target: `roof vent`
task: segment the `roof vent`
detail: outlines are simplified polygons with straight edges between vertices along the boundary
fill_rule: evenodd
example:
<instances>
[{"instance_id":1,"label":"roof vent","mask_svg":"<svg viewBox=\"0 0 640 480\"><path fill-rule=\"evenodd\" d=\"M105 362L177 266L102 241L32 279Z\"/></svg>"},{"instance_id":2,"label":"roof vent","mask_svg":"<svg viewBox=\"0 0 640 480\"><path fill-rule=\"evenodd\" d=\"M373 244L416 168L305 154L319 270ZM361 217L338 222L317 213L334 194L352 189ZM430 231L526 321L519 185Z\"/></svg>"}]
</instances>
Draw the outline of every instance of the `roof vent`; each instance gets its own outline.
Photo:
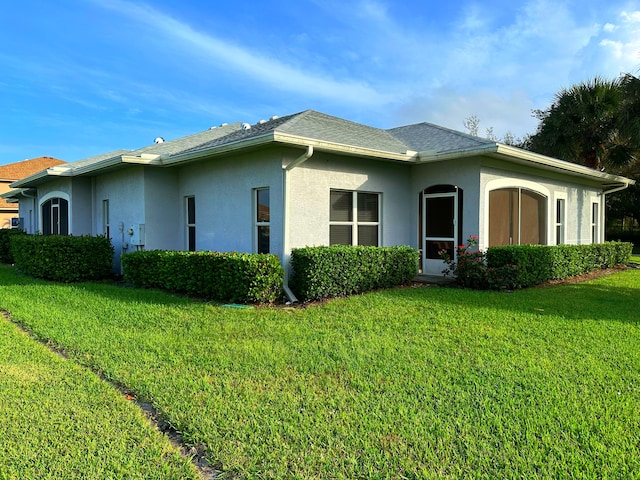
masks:
<instances>
[{"instance_id":1,"label":"roof vent","mask_svg":"<svg viewBox=\"0 0 640 480\"><path fill-rule=\"evenodd\" d=\"M274 116L270 117L270 120L275 120L279 118L279 116L277 115L272 115Z\"/></svg>"},{"instance_id":2,"label":"roof vent","mask_svg":"<svg viewBox=\"0 0 640 480\"><path fill-rule=\"evenodd\" d=\"M156 137L154 141L157 144L163 143L165 141L163 137Z\"/></svg>"},{"instance_id":3,"label":"roof vent","mask_svg":"<svg viewBox=\"0 0 640 480\"><path fill-rule=\"evenodd\" d=\"M210 130L213 130L219 128L217 126L214 126L210 127Z\"/></svg>"},{"instance_id":4,"label":"roof vent","mask_svg":"<svg viewBox=\"0 0 640 480\"><path fill-rule=\"evenodd\" d=\"M267 122L266 120L262 119L260 120L259 120L258 124L263 124Z\"/></svg>"},{"instance_id":5,"label":"roof vent","mask_svg":"<svg viewBox=\"0 0 640 480\"><path fill-rule=\"evenodd\" d=\"M222 127L224 127L228 125L228 123L223 123L219 126Z\"/></svg>"},{"instance_id":6,"label":"roof vent","mask_svg":"<svg viewBox=\"0 0 640 480\"><path fill-rule=\"evenodd\" d=\"M242 129L246 131L247 131L251 129L251 125L248 123L242 123Z\"/></svg>"}]
</instances>

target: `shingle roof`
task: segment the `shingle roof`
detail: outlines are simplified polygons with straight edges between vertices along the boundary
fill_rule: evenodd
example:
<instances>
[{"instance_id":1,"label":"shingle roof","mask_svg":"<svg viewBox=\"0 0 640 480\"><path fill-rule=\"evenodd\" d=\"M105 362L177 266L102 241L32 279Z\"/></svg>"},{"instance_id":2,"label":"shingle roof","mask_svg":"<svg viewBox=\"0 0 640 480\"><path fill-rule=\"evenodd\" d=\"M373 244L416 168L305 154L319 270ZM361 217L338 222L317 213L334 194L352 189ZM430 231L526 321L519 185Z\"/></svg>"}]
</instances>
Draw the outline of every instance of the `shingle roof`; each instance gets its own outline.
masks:
<instances>
[{"instance_id":1,"label":"shingle roof","mask_svg":"<svg viewBox=\"0 0 640 480\"><path fill-rule=\"evenodd\" d=\"M190 150L215 141L220 138L224 138L236 132L241 130L241 123L237 122L231 124L214 127L205 131L176 139L153 144L130 152L127 155L138 156L142 154L175 155Z\"/></svg>"},{"instance_id":2,"label":"shingle roof","mask_svg":"<svg viewBox=\"0 0 640 480\"><path fill-rule=\"evenodd\" d=\"M425 122L416 124L398 127L386 131L392 135L405 143L411 150L420 151L433 151L439 153L457 150L461 150L488 145L495 144L495 142L490 140L477 137L429 123Z\"/></svg>"},{"instance_id":3,"label":"shingle roof","mask_svg":"<svg viewBox=\"0 0 640 480\"><path fill-rule=\"evenodd\" d=\"M265 134L276 132L327 142L396 153L405 153L408 148L403 142L387 131L350 121L311 110L307 110L302 112L251 125L249 129L241 129L230 134L185 151L180 153L194 152L246 139L258 137Z\"/></svg>"},{"instance_id":4,"label":"shingle roof","mask_svg":"<svg viewBox=\"0 0 640 480\"><path fill-rule=\"evenodd\" d=\"M5 180L17 180L28 176L32 174L56 165L65 164L66 162L52 157L45 156L22 161L0 166L0 179Z\"/></svg>"}]
</instances>

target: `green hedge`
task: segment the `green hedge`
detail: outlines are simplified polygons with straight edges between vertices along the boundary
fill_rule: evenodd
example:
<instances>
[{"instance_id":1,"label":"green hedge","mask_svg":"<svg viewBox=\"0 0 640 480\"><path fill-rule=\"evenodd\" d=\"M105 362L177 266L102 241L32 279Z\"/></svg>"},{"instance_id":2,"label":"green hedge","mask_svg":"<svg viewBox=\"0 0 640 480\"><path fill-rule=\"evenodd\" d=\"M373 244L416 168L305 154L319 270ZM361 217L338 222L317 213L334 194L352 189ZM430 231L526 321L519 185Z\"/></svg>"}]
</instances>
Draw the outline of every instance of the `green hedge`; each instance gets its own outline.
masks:
<instances>
[{"instance_id":1,"label":"green hedge","mask_svg":"<svg viewBox=\"0 0 640 480\"><path fill-rule=\"evenodd\" d=\"M628 262L632 251L632 244L621 242L607 242L602 244L545 246L539 245L499 246L490 247L486 252L487 266L491 268L499 268L508 265L514 265L518 266L515 283L519 287L526 287L540 284L553 279L563 279L591 272L600 269L608 268Z\"/></svg>"},{"instance_id":2,"label":"green hedge","mask_svg":"<svg viewBox=\"0 0 640 480\"><path fill-rule=\"evenodd\" d=\"M153 250L126 253L121 258L125 280L143 288L157 288L211 300L246 303L272 303L282 297L283 270L278 257L270 254L254 254L231 252L194 252Z\"/></svg>"},{"instance_id":3,"label":"green hedge","mask_svg":"<svg viewBox=\"0 0 640 480\"><path fill-rule=\"evenodd\" d=\"M16 268L24 274L43 279L65 282L74 282L110 278L112 271L113 248L108 238L104 236L68 236L52 235L48 236L36 235L11 235L11 250Z\"/></svg>"},{"instance_id":4,"label":"green hedge","mask_svg":"<svg viewBox=\"0 0 640 480\"><path fill-rule=\"evenodd\" d=\"M385 288L408 283L414 278L418 271L419 251L406 246L386 247L348 246L318 246L293 249L291 256L292 274L289 285L298 298L304 301L355 294L379 288Z\"/></svg>"},{"instance_id":5,"label":"green hedge","mask_svg":"<svg viewBox=\"0 0 640 480\"><path fill-rule=\"evenodd\" d=\"M10 238L15 235L25 235L24 231L20 229L0 229L0 263L9 264L13 264L14 262L13 256L11 252L10 243Z\"/></svg>"}]
</instances>

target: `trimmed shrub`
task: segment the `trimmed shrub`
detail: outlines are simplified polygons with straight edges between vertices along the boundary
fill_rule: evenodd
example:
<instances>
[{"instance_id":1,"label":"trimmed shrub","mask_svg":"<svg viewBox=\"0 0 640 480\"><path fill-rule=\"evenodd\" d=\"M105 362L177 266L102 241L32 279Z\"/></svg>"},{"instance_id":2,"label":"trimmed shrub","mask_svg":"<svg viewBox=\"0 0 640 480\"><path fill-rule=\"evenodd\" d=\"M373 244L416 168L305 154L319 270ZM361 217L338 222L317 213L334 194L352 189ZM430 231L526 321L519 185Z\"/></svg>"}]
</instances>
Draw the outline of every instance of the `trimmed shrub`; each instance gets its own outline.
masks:
<instances>
[{"instance_id":1,"label":"trimmed shrub","mask_svg":"<svg viewBox=\"0 0 640 480\"><path fill-rule=\"evenodd\" d=\"M621 242L607 242L602 244L545 246L539 245L495 246L488 249L486 253L487 264L489 268L499 268L508 265L518 265L516 283L518 287L526 287L541 284L552 279L563 279L591 272L600 269L608 268L628 262L632 251L632 244Z\"/></svg>"},{"instance_id":2,"label":"trimmed shrub","mask_svg":"<svg viewBox=\"0 0 640 480\"><path fill-rule=\"evenodd\" d=\"M409 283L418 272L419 251L407 246L381 247L336 245L298 248L292 250L291 258L292 274L289 284L292 290L301 300L306 301L356 294L379 288L386 288Z\"/></svg>"},{"instance_id":3,"label":"trimmed shrub","mask_svg":"<svg viewBox=\"0 0 640 480\"><path fill-rule=\"evenodd\" d=\"M10 238L15 235L27 235L24 231L20 229L0 229L0 263L9 264L13 264L14 262L13 256L11 252L10 243Z\"/></svg>"},{"instance_id":4,"label":"trimmed shrub","mask_svg":"<svg viewBox=\"0 0 640 480\"><path fill-rule=\"evenodd\" d=\"M72 236L50 235L46 236L38 235L12 235L10 242L16 268L24 274L38 278L63 282L75 282L110 278L112 269L113 248L109 239L105 236Z\"/></svg>"},{"instance_id":5,"label":"trimmed shrub","mask_svg":"<svg viewBox=\"0 0 640 480\"><path fill-rule=\"evenodd\" d=\"M125 253L121 259L125 280L140 288L156 288L210 300L244 303L272 303L281 298L284 273L278 256L270 254L255 254L232 252L210 252L206 251L194 252L153 250Z\"/></svg>"}]
</instances>

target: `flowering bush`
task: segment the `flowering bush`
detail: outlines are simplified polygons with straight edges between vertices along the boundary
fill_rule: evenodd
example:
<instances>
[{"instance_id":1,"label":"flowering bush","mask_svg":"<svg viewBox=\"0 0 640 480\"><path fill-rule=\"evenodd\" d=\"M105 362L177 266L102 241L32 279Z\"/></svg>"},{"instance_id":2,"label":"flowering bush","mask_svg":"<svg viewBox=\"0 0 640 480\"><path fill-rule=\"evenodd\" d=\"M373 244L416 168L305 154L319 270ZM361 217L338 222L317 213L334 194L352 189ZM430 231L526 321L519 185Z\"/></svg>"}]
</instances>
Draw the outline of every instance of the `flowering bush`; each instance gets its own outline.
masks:
<instances>
[{"instance_id":1,"label":"flowering bush","mask_svg":"<svg viewBox=\"0 0 640 480\"><path fill-rule=\"evenodd\" d=\"M487 268L485 252L476 249L478 242L478 236L470 235L466 245L459 245L456 249L456 259L452 258L447 250L442 250L438 252L441 259L447 264L447 268L443 272L445 276L450 275L454 276L458 284L466 288L479 289L513 289L519 287L516 283L518 268L516 265L506 265L496 268Z\"/></svg>"}]
</instances>

